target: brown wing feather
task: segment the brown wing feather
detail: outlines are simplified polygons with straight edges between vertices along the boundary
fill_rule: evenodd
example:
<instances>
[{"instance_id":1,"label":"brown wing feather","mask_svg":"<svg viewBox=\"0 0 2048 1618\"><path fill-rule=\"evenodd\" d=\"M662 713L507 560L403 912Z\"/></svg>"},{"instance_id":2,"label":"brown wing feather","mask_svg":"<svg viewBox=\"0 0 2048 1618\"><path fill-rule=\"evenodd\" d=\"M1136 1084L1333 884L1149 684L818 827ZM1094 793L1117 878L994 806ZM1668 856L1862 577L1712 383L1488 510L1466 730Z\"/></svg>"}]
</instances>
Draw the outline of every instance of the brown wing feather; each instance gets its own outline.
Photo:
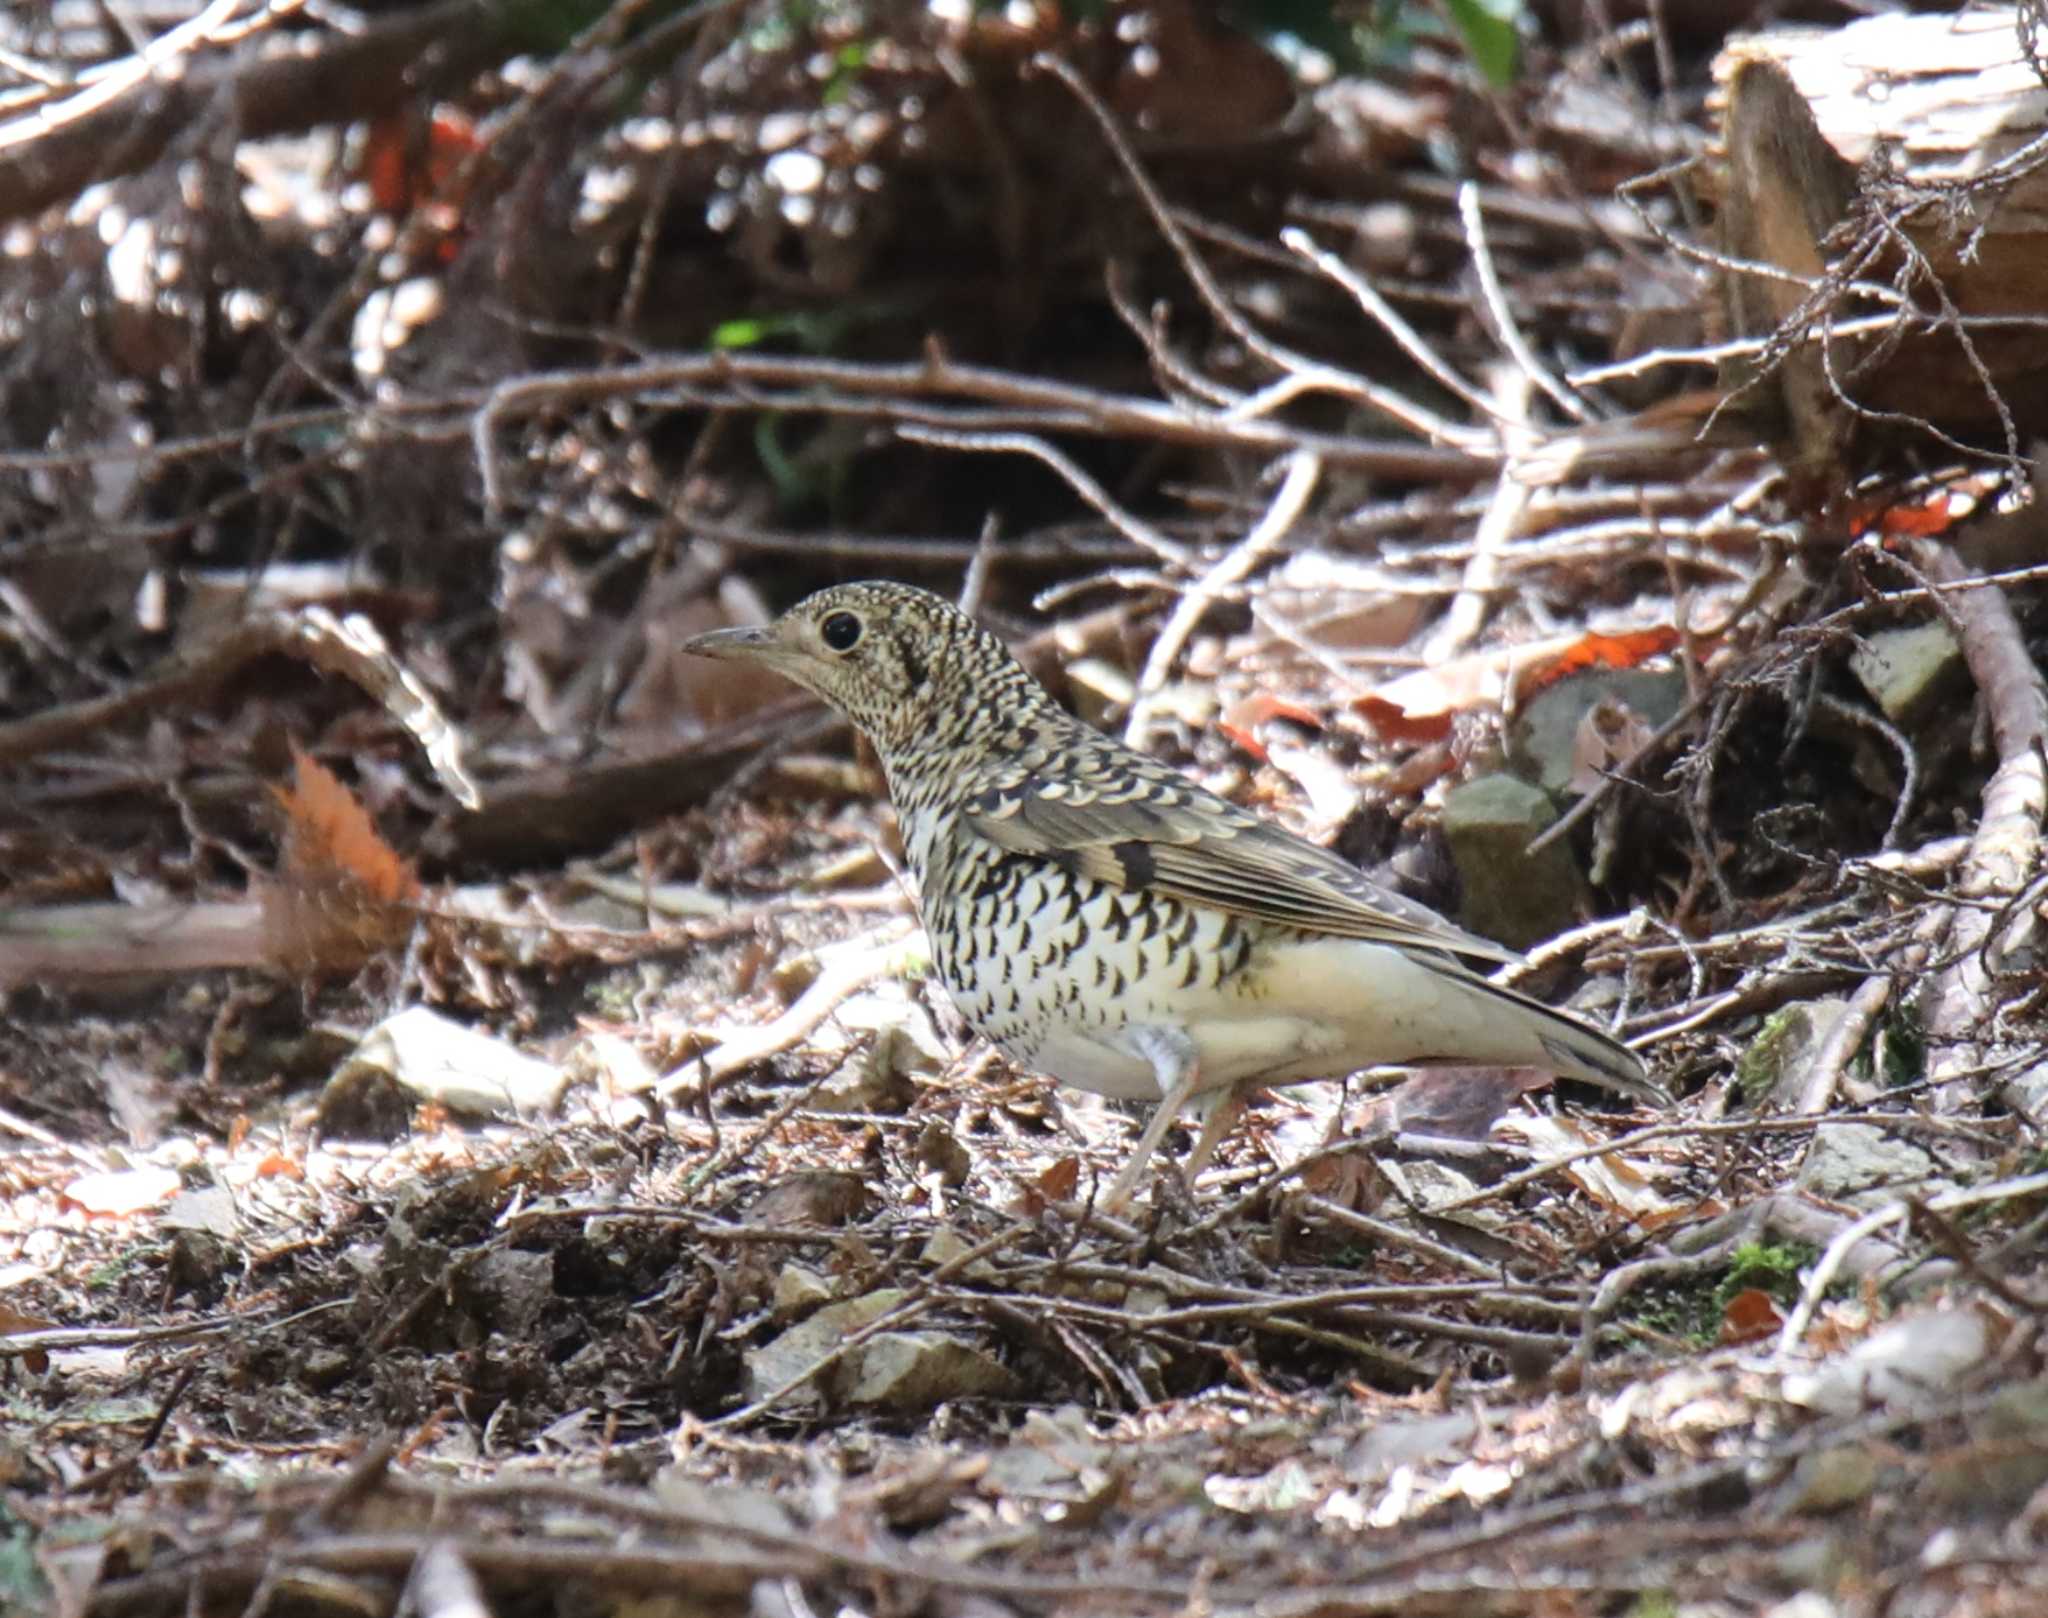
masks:
<instances>
[{"instance_id":1,"label":"brown wing feather","mask_svg":"<svg viewBox=\"0 0 2048 1618\"><path fill-rule=\"evenodd\" d=\"M1495 961L1517 961L1515 953L1452 925L1433 911L1371 882L1339 857L1182 782L1168 788L1176 802L1126 794L1125 789L1104 797L1062 782L1050 796L1039 782L984 793L966 807L965 820L977 833L1010 852L1043 856L1102 881L1135 890L1144 889L1277 925Z\"/></svg>"}]
</instances>

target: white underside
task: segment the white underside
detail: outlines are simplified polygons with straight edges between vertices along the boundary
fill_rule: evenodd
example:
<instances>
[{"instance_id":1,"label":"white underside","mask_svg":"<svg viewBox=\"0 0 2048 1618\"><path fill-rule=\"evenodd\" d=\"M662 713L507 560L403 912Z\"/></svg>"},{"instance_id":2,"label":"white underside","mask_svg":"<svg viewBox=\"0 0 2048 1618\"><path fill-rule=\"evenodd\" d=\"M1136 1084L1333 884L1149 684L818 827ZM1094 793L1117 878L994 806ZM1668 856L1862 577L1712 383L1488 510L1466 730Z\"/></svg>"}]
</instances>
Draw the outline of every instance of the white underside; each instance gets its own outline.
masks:
<instances>
[{"instance_id":1,"label":"white underside","mask_svg":"<svg viewBox=\"0 0 2048 1618\"><path fill-rule=\"evenodd\" d=\"M1104 1020L1091 1028L1063 1022L1033 1049L1004 1047L1019 1064L1079 1088L1121 1099L1158 1100L1171 1080L1169 1053L1193 1046L1204 1090L1247 1082L1282 1083L1339 1076L1375 1065L1433 1060L1551 1066L1537 1017L1388 946L1355 940L1320 938L1267 948L1256 970L1234 979L1228 987L1146 997L1148 1004L1122 1006L1130 1021Z\"/></svg>"}]
</instances>

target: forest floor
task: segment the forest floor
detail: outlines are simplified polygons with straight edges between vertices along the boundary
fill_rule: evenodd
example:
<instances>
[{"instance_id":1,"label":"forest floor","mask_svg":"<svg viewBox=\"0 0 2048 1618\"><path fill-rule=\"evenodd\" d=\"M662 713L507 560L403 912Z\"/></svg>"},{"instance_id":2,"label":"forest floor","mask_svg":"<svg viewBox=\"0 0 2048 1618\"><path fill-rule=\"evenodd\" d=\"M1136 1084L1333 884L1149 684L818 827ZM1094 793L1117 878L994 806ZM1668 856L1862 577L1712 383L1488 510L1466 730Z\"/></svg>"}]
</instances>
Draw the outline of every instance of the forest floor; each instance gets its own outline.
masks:
<instances>
[{"instance_id":1,"label":"forest floor","mask_svg":"<svg viewBox=\"0 0 2048 1618\"><path fill-rule=\"evenodd\" d=\"M1511 87L1472 65L1493 34L1420 35L1364 61L1221 31L1197 5L1112 6L1096 21L734 3L595 7L550 42L470 5L145 7L154 77L108 7L60 2L0 22L0 416L0 1609L76 1614L828 1613L1999 1615L2048 1608L2047 1035L2035 934L2048 715L2030 419L1858 417L1818 451L1813 414L1758 407L1800 350L1753 328L1738 383L1711 204L1713 32L1574 34L1569 7L1530 5ZM1660 1109L1518 1071L1369 1074L1262 1095L1194 1185L1170 1161L1124 1215L1097 1207L1144 1116L1012 1067L971 1034L934 981L881 778L847 729L794 691L674 652L683 639L858 576L909 578L965 602L1080 714L1519 950L1514 981L1627 1037L1673 1097Z\"/></svg>"}]
</instances>

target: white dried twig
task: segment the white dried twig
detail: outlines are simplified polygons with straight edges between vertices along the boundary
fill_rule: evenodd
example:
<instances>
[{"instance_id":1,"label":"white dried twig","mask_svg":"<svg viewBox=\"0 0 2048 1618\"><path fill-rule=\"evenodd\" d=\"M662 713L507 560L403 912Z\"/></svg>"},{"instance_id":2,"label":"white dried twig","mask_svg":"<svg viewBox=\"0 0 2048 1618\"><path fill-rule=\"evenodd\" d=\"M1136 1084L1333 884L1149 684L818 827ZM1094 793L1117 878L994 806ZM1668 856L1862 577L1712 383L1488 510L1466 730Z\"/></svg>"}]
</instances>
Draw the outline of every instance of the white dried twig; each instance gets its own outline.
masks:
<instances>
[{"instance_id":1,"label":"white dried twig","mask_svg":"<svg viewBox=\"0 0 2048 1618\"><path fill-rule=\"evenodd\" d=\"M1156 706L1156 698L1185 642L1213 602L1238 583L1290 532L1305 508L1322 473L1322 458L1305 449L1290 456L1280 488L1259 523L1181 596L1152 647L1140 678L1125 729L1125 742L1143 748Z\"/></svg>"}]
</instances>

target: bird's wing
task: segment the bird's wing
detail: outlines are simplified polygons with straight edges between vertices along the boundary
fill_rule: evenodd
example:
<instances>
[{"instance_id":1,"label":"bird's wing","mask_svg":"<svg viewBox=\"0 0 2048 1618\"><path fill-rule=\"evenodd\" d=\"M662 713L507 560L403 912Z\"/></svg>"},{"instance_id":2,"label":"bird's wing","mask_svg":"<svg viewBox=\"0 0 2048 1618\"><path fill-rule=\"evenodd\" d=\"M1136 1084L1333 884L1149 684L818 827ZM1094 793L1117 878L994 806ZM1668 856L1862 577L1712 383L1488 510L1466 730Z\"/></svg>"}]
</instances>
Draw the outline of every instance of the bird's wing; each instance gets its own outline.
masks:
<instances>
[{"instance_id":1,"label":"bird's wing","mask_svg":"<svg viewBox=\"0 0 2048 1618\"><path fill-rule=\"evenodd\" d=\"M1458 928L1428 908L1370 881L1338 856L1188 785L1133 793L1126 786L1098 792L1077 784L1033 781L983 792L966 804L965 821L972 830L1005 851L1041 857L1093 878L1135 891L1151 891L1269 923L1393 945L1506 962L1519 959L1512 951Z\"/></svg>"}]
</instances>

